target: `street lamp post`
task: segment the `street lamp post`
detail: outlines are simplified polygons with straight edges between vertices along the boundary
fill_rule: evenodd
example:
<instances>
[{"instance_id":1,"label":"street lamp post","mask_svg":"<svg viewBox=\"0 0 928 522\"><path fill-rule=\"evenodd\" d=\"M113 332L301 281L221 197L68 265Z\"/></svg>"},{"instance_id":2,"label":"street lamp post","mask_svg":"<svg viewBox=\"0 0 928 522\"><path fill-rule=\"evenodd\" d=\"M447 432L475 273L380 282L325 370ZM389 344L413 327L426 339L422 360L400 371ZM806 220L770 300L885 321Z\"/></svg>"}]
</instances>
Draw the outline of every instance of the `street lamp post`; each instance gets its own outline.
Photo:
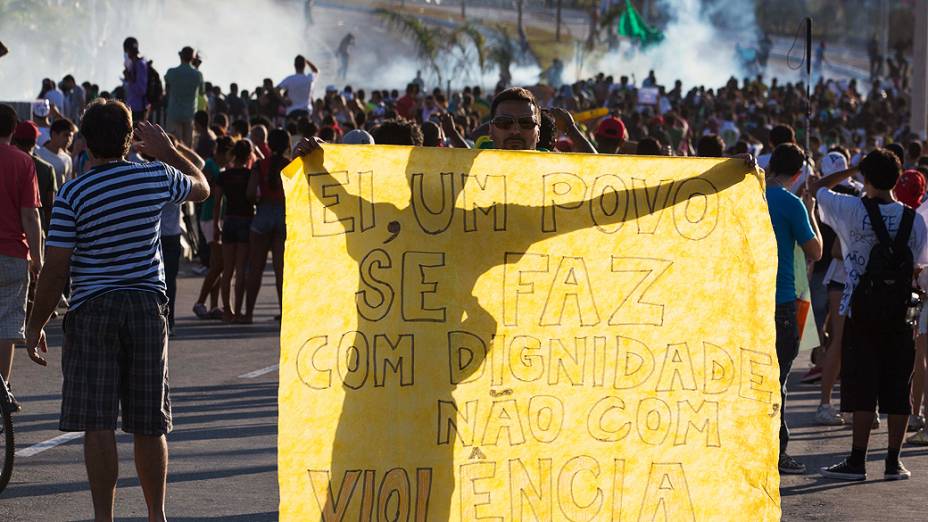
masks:
<instances>
[{"instance_id":1,"label":"street lamp post","mask_svg":"<svg viewBox=\"0 0 928 522\"><path fill-rule=\"evenodd\" d=\"M911 131L918 134L922 140L926 138L926 127L928 127L928 0L915 0L915 24L913 42L911 113L910 127Z\"/></svg>"}]
</instances>

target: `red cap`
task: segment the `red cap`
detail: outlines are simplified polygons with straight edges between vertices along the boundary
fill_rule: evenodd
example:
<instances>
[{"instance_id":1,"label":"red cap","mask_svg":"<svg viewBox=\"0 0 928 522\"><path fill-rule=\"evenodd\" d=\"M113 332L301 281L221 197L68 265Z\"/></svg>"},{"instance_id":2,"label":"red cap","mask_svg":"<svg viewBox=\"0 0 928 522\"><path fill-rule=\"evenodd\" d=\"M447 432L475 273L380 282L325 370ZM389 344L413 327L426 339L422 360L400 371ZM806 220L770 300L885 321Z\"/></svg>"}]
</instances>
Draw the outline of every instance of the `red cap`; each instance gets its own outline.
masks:
<instances>
[{"instance_id":1,"label":"red cap","mask_svg":"<svg viewBox=\"0 0 928 522\"><path fill-rule=\"evenodd\" d=\"M34 141L38 139L40 132L36 124L29 120L19 121L12 135L12 139L24 141Z\"/></svg>"},{"instance_id":2,"label":"red cap","mask_svg":"<svg viewBox=\"0 0 928 522\"><path fill-rule=\"evenodd\" d=\"M560 152L573 152L573 141L569 138L565 137L560 139L556 142L555 149Z\"/></svg>"},{"instance_id":3,"label":"red cap","mask_svg":"<svg viewBox=\"0 0 928 522\"><path fill-rule=\"evenodd\" d=\"M925 193L926 185L926 181L922 173L917 170L910 169L903 172L893 189L893 193L900 202L912 208L918 208L921 203L923 194Z\"/></svg>"},{"instance_id":4,"label":"red cap","mask_svg":"<svg viewBox=\"0 0 928 522\"><path fill-rule=\"evenodd\" d=\"M595 136L612 139L621 140L625 138L626 129L622 120L614 116L610 116L601 120L595 132Z\"/></svg>"}]
</instances>

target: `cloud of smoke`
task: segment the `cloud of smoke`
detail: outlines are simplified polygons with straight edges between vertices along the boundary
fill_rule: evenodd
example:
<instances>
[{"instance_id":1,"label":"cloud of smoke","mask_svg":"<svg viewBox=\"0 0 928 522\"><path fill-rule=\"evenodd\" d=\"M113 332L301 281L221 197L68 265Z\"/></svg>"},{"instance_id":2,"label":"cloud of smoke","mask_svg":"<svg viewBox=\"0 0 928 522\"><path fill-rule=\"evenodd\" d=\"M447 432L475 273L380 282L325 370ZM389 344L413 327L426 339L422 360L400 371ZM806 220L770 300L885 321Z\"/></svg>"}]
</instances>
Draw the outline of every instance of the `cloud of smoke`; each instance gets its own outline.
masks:
<instances>
[{"instance_id":1,"label":"cloud of smoke","mask_svg":"<svg viewBox=\"0 0 928 522\"><path fill-rule=\"evenodd\" d=\"M314 24L306 23L303 0L255 0L233 4L211 0L35 0L46 5L31 12L0 13L0 34L12 53L0 60L0 99L30 99L38 93L42 77L57 79L72 73L79 82L88 80L108 91L119 85L122 72L122 40L129 35L139 38L141 51L162 74L178 63L177 51L188 44L202 52L204 78L226 89L231 81L249 90L265 77L278 81L292 72L292 57L302 53L322 69L317 88L320 95L323 85L351 83L355 88L402 88L421 70L432 87L438 84L417 58L413 46L366 11L321 1L313 10ZM752 9L739 0L655 0L655 7L670 15L663 43L641 52L627 44L594 60L568 61L564 73L565 82L603 72L614 75L632 74L640 82L653 68L662 84L681 78L685 85L721 86L731 75L742 74L734 49L736 40L753 47L758 33ZM450 79L452 89L475 83L492 89L499 76L494 67L478 72L474 57L448 58L444 64L443 89ZM334 52L343 36L351 31L356 37L347 80L337 80L338 61ZM534 65L512 65L513 84L528 85L538 83L541 69Z\"/></svg>"},{"instance_id":2,"label":"cloud of smoke","mask_svg":"<svg viewBox=\"0 0 928 522\"><path fill-rule=\"evenodd\" d=\"M616 50L588 63L570 62L565 69L565 79L589 76L600 71L616 76L623 75L634 76L639 83L653 69L660 83L671 84L678 79L686 86L702 85L716 87L724 85L730 76L740 77L743 71L735 52L735 42L740 40L745 47L754 47L758 34L756 20L750 4L739 0L660 0L655 7L669 16L670 20L663 30L665 39L659 44L642 51L625 42Z\"/></svg>"}]
</instances>

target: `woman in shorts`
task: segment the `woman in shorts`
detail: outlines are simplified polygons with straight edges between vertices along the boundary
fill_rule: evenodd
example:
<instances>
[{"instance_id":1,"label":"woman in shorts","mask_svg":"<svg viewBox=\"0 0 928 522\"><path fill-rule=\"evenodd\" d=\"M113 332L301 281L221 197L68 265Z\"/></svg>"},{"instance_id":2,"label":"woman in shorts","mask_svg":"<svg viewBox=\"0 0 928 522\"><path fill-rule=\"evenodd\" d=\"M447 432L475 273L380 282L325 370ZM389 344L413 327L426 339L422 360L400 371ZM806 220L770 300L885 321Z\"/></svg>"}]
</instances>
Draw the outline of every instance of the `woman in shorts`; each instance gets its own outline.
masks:
<instances>
[{"instance_id":1,"label":"woman in shorts","mask_svg":"<svg viewBox=\"0 0 928 522\"><path fill-rule=\"evenodd\" d=\"M286 236L285 211L285 199L281 178L281 171L289 164L290 136L286 130L276 129L270 132L267 140L271 155L255 164L248 187L248 197L257 204L256 214L251 224L245 315L240 318L241 323L251 323L255 305L266 263L268 252L272 252L276 287L279 306L282 302L282 285L284 245Z\"/></svg>"},{"instance_id":2,"label":"woman in shorts","mask_svg":"<svg viewBox=\"0 0 928 522\"><path fill-rule=\"evenodd\" d=\"M251 174L248 164L252 156L253 148L250 141L243 139L234 144L232 151L232 161L226 169L220 172L216 185L216 201L220 206L224 205L224 214L221 220L221 235L223 264L221 283L221 293L223 305L223 322L237 322L242 310L245 287L245 272L247 266L251 224L254 214L254 205L247 199L247 188ZM233 275L235 278L235 300L233 309L230 298ZM214 212L213 220L218 230L220 221L220 212Z\"/></svg>"},{"instance_id":3,"label":"woman in shorts","mask_svg":"<svg viewBox=\"0 0 928 522\"><path fill-rule=\"evenodd\" d=\"M221 197L215 196L221 171L228 165L232 158L233 140L228 137L221 137L216 140L215 149L211 158L207 159L203 171L207 178L214 196L205 201L201 206L199 218L202 233L209 248L209 269L204 279L199 296L193 308L194 313L201 319L221 319L224 315L218 307L218 300L220 288L220 281L223 269L222 244L218 227L218 222L214 220L214 214L221 214ZM205 305L208 296L210 300L211 306L208 310Z\"/></svg>"}]
</instances>

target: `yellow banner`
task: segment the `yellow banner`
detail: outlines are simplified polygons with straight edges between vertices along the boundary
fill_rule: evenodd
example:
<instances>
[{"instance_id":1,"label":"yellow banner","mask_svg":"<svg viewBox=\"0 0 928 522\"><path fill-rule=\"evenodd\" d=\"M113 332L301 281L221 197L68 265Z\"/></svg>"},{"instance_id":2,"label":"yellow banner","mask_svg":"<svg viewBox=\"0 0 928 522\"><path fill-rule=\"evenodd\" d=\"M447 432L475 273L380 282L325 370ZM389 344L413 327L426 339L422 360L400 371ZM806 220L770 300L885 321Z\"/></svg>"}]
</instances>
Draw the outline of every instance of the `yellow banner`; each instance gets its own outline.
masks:
<instances>
[{"instance_id":1,"label":"yellow banner","mask_svg":"<svg viewBox=\"0 0 928 522\"><path fill-rule=\"evenodd\" d=\"M653 158L375 146L325 146L324 150L294 162L286 173L288 231L280 366L279 455L280 518L292 521L496 521L779 520L777 462L780 401L774 327L776 249L759 174L739 160Z\"/></svg>"}]
</instances>

